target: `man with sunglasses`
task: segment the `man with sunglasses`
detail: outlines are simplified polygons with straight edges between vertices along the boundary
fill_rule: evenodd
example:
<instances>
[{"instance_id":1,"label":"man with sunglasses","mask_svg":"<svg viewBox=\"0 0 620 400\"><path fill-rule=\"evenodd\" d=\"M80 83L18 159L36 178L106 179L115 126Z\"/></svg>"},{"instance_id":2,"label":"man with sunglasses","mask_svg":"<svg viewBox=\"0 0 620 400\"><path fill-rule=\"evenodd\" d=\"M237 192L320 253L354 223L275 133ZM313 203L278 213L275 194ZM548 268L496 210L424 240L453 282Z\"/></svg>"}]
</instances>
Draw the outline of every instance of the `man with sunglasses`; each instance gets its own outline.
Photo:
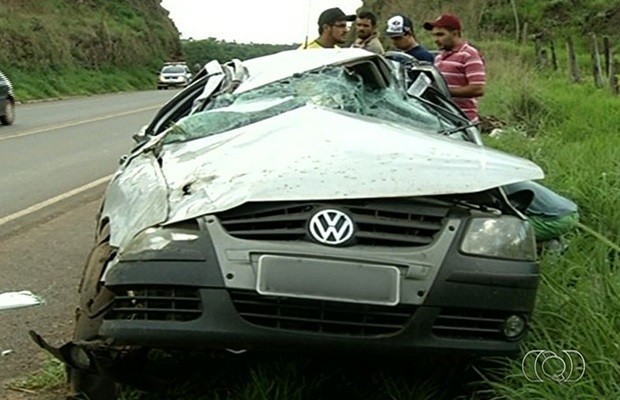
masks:
<instances>
[{"instance_id":1,"label":"man with sunglasses","mask_svg":"<svg viewBox=\"0 0 620 400\"><path fill-rule=\"evenodd\" d=\"M347 15L339 8L330 8L321 13L318 20L319 32L319 37L310 43L306 42L299 47L299 49L310 49L335 48L346 43L348 30L347 22L355 21L357 15Z\"/></svg>"},{"instance_id":2,"label":"man with sunglasses","mask_svg":"<svg viewBox=\"0 0 620 400\"><path fill-rule=\"evenodd\" d=\"M418 42L413 29L412 21L406 16L401 14L397 14L390 18L387 23L386 36L390 37L395 47L401 51L412 56L418 60L432 63L434 60L434 55Z\"/></svg>"}]
</instances>

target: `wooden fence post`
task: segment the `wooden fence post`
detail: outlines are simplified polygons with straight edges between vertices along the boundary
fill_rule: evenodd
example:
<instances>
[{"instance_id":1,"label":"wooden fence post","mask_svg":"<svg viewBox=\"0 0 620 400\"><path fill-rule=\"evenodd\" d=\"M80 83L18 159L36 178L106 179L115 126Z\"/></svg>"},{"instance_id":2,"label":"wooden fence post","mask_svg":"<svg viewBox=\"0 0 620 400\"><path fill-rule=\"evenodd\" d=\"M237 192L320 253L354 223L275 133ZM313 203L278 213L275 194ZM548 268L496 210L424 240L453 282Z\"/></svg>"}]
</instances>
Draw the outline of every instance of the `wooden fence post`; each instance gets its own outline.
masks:
<instances>
[{"instance_id":1,"label":"wooden fence post","mask_svg":"<svg viewBox=\"0 0 620 400\"><path fill-rule=\"evenodd\" d=\"M575 54L573 41L570 36L567 40L567 53L568 57L569 69L570 78L572 82L579 83L581 79L580 73L576 62L576 58Z\"/></svg>"},{"instance_id":2,"label":"wooden fence post","mask_svg":"<svg viewBox=\"0 0 620 400\"><path fill-rule=\"evenodd\" d=\"M613 52L610 48L609 54L610 58L609 68L608 71L608 75L610 91L612 95L617 96L619 93L618 79L616 75L614 58L613 56Z\"/></svg>"},{"instance_id":3,"label":"wooden fence post","mask_svg":"<svg viewBox=\"0 0 620 400\"><path fill-rule=\"evenodd\" d=\"M613 59L611 53L611 49L609 36L604 36L603 39L603 50L605 65L605 70L604 68L605 73L609 78L612 74L612 69L609 68L614 66L612 62Z\"/></svg>"},{"instance_id":4,"label":"wooden fence post","mask_svg":"<svg viewBox=\"0 0 620 400\"><path fill-rule=\"evenodd\" d=\"M552 66L554 71L557 71L559 67L558 68L558 63L555 48L554 41L552 40L550 40L550 46L551 54Z\"/></svg>"},{"instance_id":5,"label":"wooden fence post","mask_svg":"<svg viewBox=\"0 0 620 400\"><path fill-rule=\"evenodd\" d=\"M593 73L594 83L597 88L603 87L602 78L601 66L596 35L595 33L590 33L590 45Z\"/></svg>"},{"instance_id":6,"label":"wooden fence post","mask_svg":"<svg viewBox=\"0 0 620 400\"><path fill-rule=\"evenodd\" d=\"M546 69L549 63L547 49L542 48L539 52L538 60L538 64L539 68L544 69Z\"/></svg>"},{"instance_id":7,"label":"wooden fence post","mask_svg":"<svg viewBox=\"0 0 620 400\"><path fill-rule=\"evenodd\" d=\"M534 39L535 52L536 56L536 63L537 67L541 68L543 67L543 63L542 54L543 51L541 47L541 41L540 36L537 35Z\"/></svg>"},{"instance_id":8,"label":"wooden fence post","mask_svg":"<svg viewBox=\"0 0 620 400\"><path fill-rule=\"evenodd\" d=\"M516 43L519 43L520 37L520 25L518 13L517 9L516 0L511 0L515 22L515 28L516 32L515 33Z\"/></svg>"}]
</instances>

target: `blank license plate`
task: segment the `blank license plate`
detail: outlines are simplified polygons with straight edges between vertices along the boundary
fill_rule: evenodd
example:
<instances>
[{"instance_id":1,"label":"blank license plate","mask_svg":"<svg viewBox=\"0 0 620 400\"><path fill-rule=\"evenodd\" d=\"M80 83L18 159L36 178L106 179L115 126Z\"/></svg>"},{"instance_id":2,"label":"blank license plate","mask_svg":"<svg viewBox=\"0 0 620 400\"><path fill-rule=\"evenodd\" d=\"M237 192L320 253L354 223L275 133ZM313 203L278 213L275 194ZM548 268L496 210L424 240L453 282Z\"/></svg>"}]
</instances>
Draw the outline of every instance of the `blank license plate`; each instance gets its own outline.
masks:
<instances>
[{"instance_id":1,"label":"blank license plate","mask_svg":"<svg viewBox=\"0 0 620 400\"><path fill-rule=\"evenodd\" d=\"M386 266L351 262L335 261L297 257L265 255L259 257L258 263L257 290L260 294L338 301L387 305L396 305L399 300L399 270L394 266Z\"/></svg>"}]
</instances>

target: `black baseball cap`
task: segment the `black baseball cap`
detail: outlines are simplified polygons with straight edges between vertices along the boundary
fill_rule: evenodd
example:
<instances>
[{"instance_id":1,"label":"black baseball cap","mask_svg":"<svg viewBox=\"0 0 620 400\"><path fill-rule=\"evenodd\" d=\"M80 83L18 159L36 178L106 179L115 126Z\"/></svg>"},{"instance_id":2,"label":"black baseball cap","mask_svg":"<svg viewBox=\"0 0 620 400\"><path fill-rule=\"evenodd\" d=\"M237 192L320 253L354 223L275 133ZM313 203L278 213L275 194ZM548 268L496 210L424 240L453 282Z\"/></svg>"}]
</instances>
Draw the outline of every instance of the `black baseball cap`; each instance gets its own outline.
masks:
<instances>
[{"instance_id":1,"label":"black baseball cap","mask_svg":"<svg viewBox=\"0 0 620 400\"><path fill-rule=\"evenodd\" d=\"M339 8L331 8L323 11L320 15L318 21L318 25L321 26L325 24L329 25L333 25L337 21L356 21L356 15L347 15Z\"/></svg>"}]
</instances>

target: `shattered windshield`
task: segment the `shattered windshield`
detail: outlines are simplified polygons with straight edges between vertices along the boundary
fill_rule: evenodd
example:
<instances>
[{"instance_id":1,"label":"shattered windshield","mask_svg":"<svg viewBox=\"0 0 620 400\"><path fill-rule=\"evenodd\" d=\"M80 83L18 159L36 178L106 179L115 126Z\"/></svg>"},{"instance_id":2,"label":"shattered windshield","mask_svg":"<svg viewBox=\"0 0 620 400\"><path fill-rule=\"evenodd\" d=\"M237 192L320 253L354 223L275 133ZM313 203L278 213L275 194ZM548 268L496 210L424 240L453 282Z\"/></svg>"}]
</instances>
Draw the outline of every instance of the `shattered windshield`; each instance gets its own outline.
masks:
<instances>
[{"instance_id":1,"label":"shattered windshield","mask_svg":"<svg viewBox=\"0 0 620 400\"><path fill-rule=\"evenodd\" d=\"M309 104L379 119L408 127L415 127L435 132L453 126L451 122L437 114L433 113L418 100L408 98L404 92L392 87L372 89L365 85L359 75L348 71L345 67L334 66L315 71L296 74L287 79L276 82L239 94L223 94L216 96L208 110L201 111L181 119L168 131L164 139L164 143L182 142L212 135L243 127L278 115Z\"/></svg>"}]
</instances>

